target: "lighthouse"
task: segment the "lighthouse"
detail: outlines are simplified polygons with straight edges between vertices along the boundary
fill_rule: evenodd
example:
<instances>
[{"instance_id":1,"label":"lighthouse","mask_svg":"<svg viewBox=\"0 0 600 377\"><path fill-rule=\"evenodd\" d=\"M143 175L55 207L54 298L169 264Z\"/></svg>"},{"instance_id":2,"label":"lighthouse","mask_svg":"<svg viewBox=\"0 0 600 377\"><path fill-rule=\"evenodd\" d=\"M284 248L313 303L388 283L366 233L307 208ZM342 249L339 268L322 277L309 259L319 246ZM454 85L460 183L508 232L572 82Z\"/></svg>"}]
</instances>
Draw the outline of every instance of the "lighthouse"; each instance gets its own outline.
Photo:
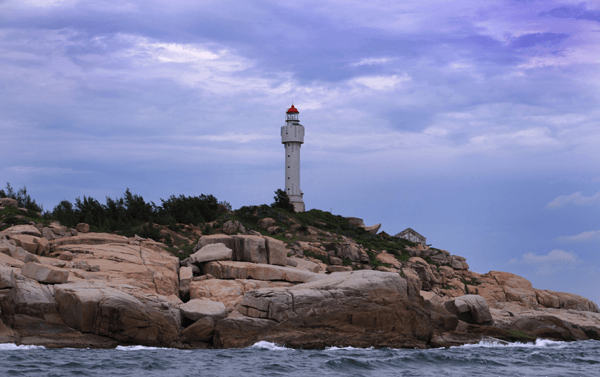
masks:
<instances>
[{"instance_id":1,"label":"lighthouse","mask_svg":"<svg viewBox=\"0 0 600 377\"><path fill-rule=\"evenodd\" d=\"M304 141L304 127L299 122L299 112L293 105L287 110L285 124L281 129L282 144L284 144L285 150L285 190L296 212L305 212L305 207L303 200L303 194L300 188L300 148Z\"/></svg>"}]
</instances>

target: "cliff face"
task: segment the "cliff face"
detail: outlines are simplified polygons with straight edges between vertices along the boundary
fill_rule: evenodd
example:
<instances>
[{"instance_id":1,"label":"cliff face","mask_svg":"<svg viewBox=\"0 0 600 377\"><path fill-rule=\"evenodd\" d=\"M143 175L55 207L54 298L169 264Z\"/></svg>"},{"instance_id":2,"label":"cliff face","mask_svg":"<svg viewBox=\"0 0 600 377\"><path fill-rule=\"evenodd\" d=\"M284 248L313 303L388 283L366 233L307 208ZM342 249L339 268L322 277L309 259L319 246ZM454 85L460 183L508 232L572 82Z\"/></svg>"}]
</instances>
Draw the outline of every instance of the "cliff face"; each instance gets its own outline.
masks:
<instances>
[{"instance_id":1,"label":"cliff face","mask_svg":"<svg viewBox=\"0 0 600 377\"><path fill-rule=\"evenodd\" d=\"M192 255L182 261L166 250L166 245L151 240L88 232L83 223L75 232L55 223L14 226L0 233L0 341L60 347L113 347L119 344L136 344L171 347L244 347L263 339L293 347L318 348L329 346L382 347L411 347L446 346L480 341L484 337L524 341L542 337L565 340L600 339L600 312L593 302L576 295L534 289L527 280L512 274L494 271L481 275L468 270L467 260L446 251L396 240L384 234L355 239L314 225L302 225L292 219L265 218L254 212L257 221L253 223L232 217L205 227L211 234L200 236Z\"/></svg>"}]
</instances>

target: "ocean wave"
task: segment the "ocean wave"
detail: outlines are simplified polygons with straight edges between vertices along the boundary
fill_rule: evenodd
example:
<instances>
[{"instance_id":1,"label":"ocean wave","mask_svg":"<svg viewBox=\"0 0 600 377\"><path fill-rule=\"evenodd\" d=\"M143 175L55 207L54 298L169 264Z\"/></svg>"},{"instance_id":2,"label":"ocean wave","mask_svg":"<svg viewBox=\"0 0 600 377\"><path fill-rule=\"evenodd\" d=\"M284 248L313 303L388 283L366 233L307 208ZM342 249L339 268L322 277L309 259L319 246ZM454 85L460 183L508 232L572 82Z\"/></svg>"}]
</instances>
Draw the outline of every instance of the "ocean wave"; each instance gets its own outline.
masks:
<instances>
[{"instance_id":1,"label":"ocean wave","mask_svg":"<svg viewBox=\"0 0 600 377\"><path fill-rule=\"evenodd\" d=\"M133 345L135 346L118 346L115 348L116 350L129 351L148 350L164 350L173 349L171 348L156 347L152 347L137 345Z\"/></svg>"},{"instance_id":2,"label":"ocean wave","mask_svg":"<svg viewBox=\"0 0 600 377\"><path fill-rule=\"evenodd\" d=\"M5 350L23 350L40 349L44 349L46 348L42 346L28 345L17 345L13 343L0 343L0 350L4 351Z\"/></svg>"},{"instance_id":3,"label":"ocean wave","mask_svg":"<svg viewBox=\"0 0 600 377\"><path fill-rule=\"evenodd\" d=\"M545 339L536 339L535 343L524 343L516 342L512 343L497 339L489 338L490 339L485 339L475 344L467 344L460 346L450 348L473 348L482 347L486 348L501 347L533 348L544 348L549 347L560 348L565 346L569 344L568 342L560 341L556 341Z\"/></svg>"},{"instance_id":4,"label":"ocean wave","mask_svg":"<svg viewBox=\"0 0 600 377\"><path fill-rule=\"evenodd\" d=\"M292 349L281 346L271 342L264 341L260 341L251 346L251 348L263 349L280 351L283 350L292 350Z\"/></svg>"},{"instance_id":5,"label":"ocean wave","mask_svg":"<svg viewBox=\"0 0 600 377\"><path fill-rule=\"evenodd\" d=\"M325 351L331 351L350 350L374 350L374 347L364 348L357 348L349 346L347 347L341 347L331 346L333 347L329 347L325 348Z\"/></svg>"}]
</instances>

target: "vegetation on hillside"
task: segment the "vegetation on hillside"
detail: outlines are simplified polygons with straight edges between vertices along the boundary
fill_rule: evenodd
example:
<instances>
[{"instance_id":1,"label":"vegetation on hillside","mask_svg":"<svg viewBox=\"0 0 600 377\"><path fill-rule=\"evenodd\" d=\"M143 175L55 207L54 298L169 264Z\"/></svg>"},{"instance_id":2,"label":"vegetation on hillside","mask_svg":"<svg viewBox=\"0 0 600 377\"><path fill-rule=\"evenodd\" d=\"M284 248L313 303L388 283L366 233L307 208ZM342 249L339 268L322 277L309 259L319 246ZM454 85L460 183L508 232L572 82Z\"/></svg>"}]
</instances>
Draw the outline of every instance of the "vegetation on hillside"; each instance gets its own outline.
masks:
<instances>
[{"instance_id":1,"label":"vegetation on hillside","mask_svg":"<svg viewBox=\"0 0 600 377\"><path fill-rule=\"evenodd\" d=\"M24 208L36 212L43 212L43 206L37 204L35 200L31 198L27 191L27 188L24 186L15 192L11 185L7 182L5 190L0 189L0 198L9 198L17 200L19 208Z\"/></svg>"},{"instance_id":2,"label":"vegetation on hillside","mask_svg":"<svg viewBox=\"0 0 600 377\"><path fill-rule=\"evenodd\" d=\"M129 236L133 231L142 237L156 239L160 237L158 230L154 230L153 223L167 226L173 230L178 230L180 224L193 224L197 226L214 220L222 213L229 211L232 207L226 202L220 202L213 195L187 196L183 195L177 196L173 195L166 200L160 199L163 204L157 205L153 202L146 202L141 195L132 194L128 188L122 197L114 199L107 197L106 204L102 204L97 200L91 197L76 198L74 204L66 200L61 201L52 211L44 214L45 218L56 220L67 226L72 227L81 222L89 224L91 230L103 232L117 232Z\"/></svg>"},{"instance_id":3,"label":"vegetation on hillside","mask_svg":"<svg viewBox=\"0 0 600 377\"><path fill-rule=\"evenodd\" d=\"M78 223L87 223L93 232L111 232L131 237L136 234L142 237L164 242L172 252L183 251L182 255L189 255L201 229L202 234L220 233L224 223L230 220L239 221L246 230L253 230L268 236L267 232L258 225L259 220L268 217L274 219L281 231L271 236L288 243L299 241L310 241L316 239L331 248L349 238L361 245L365 248L374 266L387 264L377 261L375 251L386 250L400 260L407 260L409 256L405 250L406 246L415 246L412 242L387 235L372 235L360 227L355 227L344 217L315 209L305 212L295 213L287 195L283 190L275 191L274 203L270 205L244 206L233 212L229 203L217 200L213 195L187 196L171 196L165 200L161 199L161 205L145 201L142 196L133 194L128 188L120 199L107 197L104 204L91 197L76 198L74 203L67 200L62 201L50 211L45 211L41 219L37 214L42 208L29 195L25 187L15 192L8 183L6 191L0 189L0 194L18 200L19 206L30 209L26 214L16 208L8 207L0 213L0 222L5 223L4 228L12 225L55 220L68 227L74 228Z\"/></svg>"},{"instance_id":4,"label":"vegetation on hillside","mask_svg":"<svg viewBox=\"0 0 600 377\"><path fill-rule=\"evenodd\" d=\"M281 208L291 213L294 213L295 211L294 205L292 203L288 195L285 191L281 189L277 189L275 192L274 201L271 205L271 207L276 208Z\"/></svg>"},{"instance_id":5,"label":"vegetation on hillside","mask_svg":"<svg viewBox=\"0 0 600 377\"><path fill-rule=\"evenodd\" d=\"M342 236L352 239L367 249L376 250L386 250L390 253L397 255L400 260L408 259L408 254L403 251L406 246L416 246L412 242L403 239L370 234L362 228L353 226L346 217L334 215L329 212L313 209L309 211L297 213L292 213L275 206L261 205L259 206L244 206L235 211L221 215L217 221L222 224L227 220L238 221L248 230L254 230L266 235L269 234L258 225L259 220L267 217L273 218L282 230L278 235L271 235L287 243L303 240L295 236L290 239L284 236L293 228L301 232L307 232L309 227L316 229L318 238L324 241L340 242L344 241Z\"/></svg>"}]
</instances>

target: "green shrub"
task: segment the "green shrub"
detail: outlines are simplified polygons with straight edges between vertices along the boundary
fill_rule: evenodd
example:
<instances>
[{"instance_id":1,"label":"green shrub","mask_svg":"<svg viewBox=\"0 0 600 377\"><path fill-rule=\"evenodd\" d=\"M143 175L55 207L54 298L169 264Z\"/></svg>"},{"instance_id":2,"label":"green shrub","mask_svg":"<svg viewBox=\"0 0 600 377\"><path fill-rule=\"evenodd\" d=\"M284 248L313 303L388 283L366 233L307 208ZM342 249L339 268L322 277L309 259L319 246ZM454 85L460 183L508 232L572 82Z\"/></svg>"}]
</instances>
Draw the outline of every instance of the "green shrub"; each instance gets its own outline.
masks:
<instances>
[{"instance_id":1,"label":"green shrub","mask_svg":"<svg viewBox=\"0 0 600 377\"><path fill-rule=\"evenodd\" d=\"M328 264L328 257L323 255L317 254L313 252L309 251L305 251L304 254L306 256L312 257L321 261L326 264Z\"/></svg>"},{"instance_id":2,"label":"green shrub","mask_svg":"<svg viewBox=\"0 0 600 377\"><path fill-rule=\"evenodd\" d=\"M280 208L287 211L291 213L295 213L294 205L292 204L288 195L285 191L281 189L277 189L275 192L274 201L271 205L271 207L276 208Z\"/></svg>"}]
</instances>

